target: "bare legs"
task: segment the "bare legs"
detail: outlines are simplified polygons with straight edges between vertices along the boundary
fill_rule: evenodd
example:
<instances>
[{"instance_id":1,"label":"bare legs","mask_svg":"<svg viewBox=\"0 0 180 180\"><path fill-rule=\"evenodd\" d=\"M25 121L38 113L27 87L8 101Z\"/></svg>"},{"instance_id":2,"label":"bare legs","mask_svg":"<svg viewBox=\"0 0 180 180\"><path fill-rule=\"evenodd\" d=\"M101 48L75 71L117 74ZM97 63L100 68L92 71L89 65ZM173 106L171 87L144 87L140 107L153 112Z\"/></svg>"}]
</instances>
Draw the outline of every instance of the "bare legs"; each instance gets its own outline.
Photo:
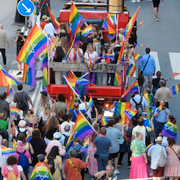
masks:
<instances>
[{"instance_id":1,"label":"bare legs","mask_svg":"<svg viewBox=\"0 0 180 180\"><path fill-rule=\"evenodd\" d=\"M155 17L158 18L158 14L159 8L155 7L154 9Z\"/></svg>"}]
</instances>

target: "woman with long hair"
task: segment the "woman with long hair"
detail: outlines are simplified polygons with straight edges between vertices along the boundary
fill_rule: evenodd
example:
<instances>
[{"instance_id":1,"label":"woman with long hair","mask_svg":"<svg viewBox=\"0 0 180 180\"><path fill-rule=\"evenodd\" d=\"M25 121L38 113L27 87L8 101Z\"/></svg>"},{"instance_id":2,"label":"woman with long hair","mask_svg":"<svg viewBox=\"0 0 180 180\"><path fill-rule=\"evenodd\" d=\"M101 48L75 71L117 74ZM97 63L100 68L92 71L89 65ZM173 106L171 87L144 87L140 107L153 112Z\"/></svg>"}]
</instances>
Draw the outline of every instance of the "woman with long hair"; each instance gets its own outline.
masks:
<instances>
[{"instance_id":1,"label":"woman with long hair","mask_svg":"<svg viewBox=\"0 0 180 180\"><path fill-rule=\"evenodd\" d=\"M165 168L164 175L170 178L168 179L170 180L178 180L178 179L180 176L180 146L176 145L175 141L173 137L169 137L167 138L168 144L167 148L166 146L167 158L167 164Z\"/></svg>"},{"instance_id":2,"label":"woman with long hair","mask_svg":"<svg viewBox=\"0 0 180 180\"><path fill-rule=\"evenodd\" d=\"M51 171L52 176L52 180L62 180L61 175L61 171L63 168L61 156L59 154L59 147L57 146L53 146L51 150L47 156L48 157L44 160L49 164Z\"/></svg>"},{"instance_id":3,"label":"woman with long hair","mask_svg":"<svg viewBox=\"0 0 180 180\"><path fill-rule=\"evenodd\" d=\"M93 128L97 131L93 133L94 134L89 135L89 145L88 149L89 161L89 172L92 177L98 172L98 167L97 160L98 159L94 158L94 155L96 151L96 147L94 147L94 141L95 139L98 135L100 131L99 125L95 123L94 125L93 123Z\"/></svg>"},{"instance_id":4,"label":"woman with long hair","mask_svg":"<svg viewBox=\"0 0 180 180\"><path fill-rule=\"evenodd\" d=\"M46 147L49 143L49 142L53 140L53 135L56 131L57 132L58 129L53 126L51 126L45 135L44 140L46 144Z\"/></svg>"},{"instance_id":5,"label":"woman with long hair","mask_svg":"<svg viewBox=\"0 0 180 180\"><path fill-rule=\"evenodd\" d=\"M7 92L2 92L0 95L0 113L5 113L5 119L10 118L10 113L9 104L6 100L7 96Z\"/></svg>"}]
</instances>

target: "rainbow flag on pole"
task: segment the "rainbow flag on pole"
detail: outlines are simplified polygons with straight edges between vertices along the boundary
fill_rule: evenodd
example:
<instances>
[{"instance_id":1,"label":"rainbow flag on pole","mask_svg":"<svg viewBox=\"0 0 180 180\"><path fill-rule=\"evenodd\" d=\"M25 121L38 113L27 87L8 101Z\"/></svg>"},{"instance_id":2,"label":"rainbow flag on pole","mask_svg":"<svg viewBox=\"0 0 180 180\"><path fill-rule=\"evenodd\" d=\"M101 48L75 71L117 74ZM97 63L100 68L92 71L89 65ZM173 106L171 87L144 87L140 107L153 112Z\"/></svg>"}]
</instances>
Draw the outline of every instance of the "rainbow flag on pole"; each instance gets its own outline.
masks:
<instances>
[{"instance_id":1,"label":"rainbow flag on pole","mask_svg":"<svg viewBox=\"0 0 180 180\"><path fill-rule=\"evenodd\" d=\"M87 67L87 71L90 72L91 70L91 58L89 56L88 66Z\"/></svg>"},{"instance_id":2,"label":"rainbow flag on pole","mask_svg":"<svg viewBox=\"0 0 180 180\"><path fill-rule=\"evenodd\" d=\"M135 54L134 57L135 61L140 61L143 57L139 54Z\"/></svg>"},{"instance_id":3,"label":"rainbow flag on pole","mask_svg":"<svg viewBox=\"0 0 180 180\"><path fill-rule=\"evenodd\" d=\"M91 96L90 98L87 110L91 107L95 106L94 105L94 102Z\"/></svg>"},{"instance_id":4,"label":"rainbow flag on pole","mask_svg":"<svg viewBox=\"0 0 180 180\"><path fill-rule=\"evenodd\" d=\"M27 136L26 137L26 141L29 142L30 141L32 137L30 133L28 132Z\"/></svg>"},{"instance_id":5,"label":"rainbow flag on pole","mask_svg":"<svg viewBox=\"0 0 180 180\"><path fill-rule=\"evenodd\" d=\"M124 67L125 66L124 55L124 47L125 41L123 41L119 55L117 64L120 64L120 61Z\"/></svg>"},{"instance_id":6,"label":"rainbow flag on pole","mask_svg":"<svg viewBox=\"0 0 180 180\"><path fill-rule=\"evenodd\" d=\"M13 149L17 144L17 143L13 138Z\"/></svg>"},{"instance_id":7,"label":"rainbow flag on pole","mask_svg":"<svg viewBox=\"0 0 180 180\"><path fill-rule=\"evenodd\" d=\"M137 81L135 81L135 82L131 84L127 90L126 90L122 96L123 97L127 95L129 93L139 92L138 87Z\"/></svg>"},{"instance_id":8,"label":"rainbow flag on pole","mask_svg":"<svg viewBox=\"0 0 180 180\"><path fill-rule=\"evenodd\" d=\"M109 119L106 117L102 115L101 118L101 126L106 126L108 123Z\"/></svg>"},{"instance_id":9,"label":"rainbow flag on pole","mask_svg":"<svg viewBox=\"0 0 180 180\"><path fill-rule=\"evenodd\" d=\"M102 57L104 58L108 58L112 60L114 60L115 59L113 54L109 53L107 53L107 54Z\"/></svg>"},{"instance_id":10,"label":"rainbow flag on pole","mask_svg":"<svg viewBox=\"0 0 180 180\"><path fill-rule=\"evenodd\" d=\"M79 44L80 42L80 33L81 21L79 21L78 25L77 25L74 37L74 44Z\"/></svg>"},{"instance_id":11,"label":"rainbow flag on pole","mask_svg":"<svg viewBox=\"0 0 180 180\"><path fill-rule=\"evenodd\" d=\"M160 105L157 110L156 110L158 114L161 112L163 107L161 103Z\"/></svg>"},{"instance_id":12,"label":"rainbow flag on pole","mask_svg":"<svg viewBox=\"0 0 180 180\"><path fill-rule=\"evenodd\" d=\"M41 70L43 73L44 68L48 66L48 45L47 45L43 52L42 58L43 58L42 64L41 66Z\"/></svg>"},{"instance_id":13,"label":"rainbow flag on pole","mask_svg":"<svg viewBox=\"0 0 180 180\"><path fill-rule=\"evenodd\" d=\"M114 80L114 86L122 86L123 82L123 72L119 73L115 73Z\"/></svg>"},{"instance_id":14,"label":"rainbow flag on pole","mask_svg":"<svg viewBox=\"0 0 180 180\"><path fill-rule=\"evenodd\" d=\"M134 45L141 47L145 47L146 46L142 44L138 44L134 43Z\"/></svg>"},{"instance_id":15,"label":"rainbow flag on pole","mask_svg":"<svg viewBox=\"0 0 180 180\"><path fill-rule=\"evenodd\" d=\"M84 143L84 145L83 145L81 150L80 153L87 150L89 146L89 139L88 137Z\"/></svg>"},{"instance_id":16,"label":"rainbow flag on pole","mask_svg":"<svg viewBox=\"0 0 180 180\"><path fill-rule=\"evenodd\" d=\"M43 73L43 77L42 90L43 88L46 92L47 91L48 85L48 66L44 68Z\"/></svg>"},{"instance_id":17,"label":"rainbow flag on pole","mask_svg":"<svg viewBox=\"0 0 180 180\"><path fill-rule=\"evenodd\" d=\"M129 119L132 119L137 113L137 111L133 109L126 109L124 112L124 114L128 116Z\"/></svg>"},{"instance_id":18,"label":"rainbow flag on pole","mask_svg":"<svg viewBox=\"0 0 180 180\"><path fill-rule=\"evenodd\" d=\"M86 27L85 28L82 32L82 35L85 37L94 32L92 30L92 25L91 24Z\"/></svg>"},{"instance_id":19,"label":"rainbow flag on pole","mask_svg":"<svg viewBox=\"0 0 180 180\"><path fill-rule=\"evenodd\" d=\"M21 110L17 108L13 107L10 107L10 114L13 116L18 116L16 115L20 116L21 114Z\"/></svg>"},{"instance_id":20,"label":"rainbow flag on pole","mask_svg":"<svg viewBox=\"0 0 180 180\"><path fill-rule=\"evenodd\" d=\"M126 75L130 76L131 77L132 77L136 69L136 66L132 64L131 63L126 71Z\"/></svg>"},{"instance_id":21,"label":"rainbow flag on pole","mask_svg":"<svg viewBox=\"0 0 180 180\"><path fill-rule=\"evenodd\" d=\"M41 52L46 48L48 38L47 40L47 38L39 28L36 24L35 24L33 28L31 30L28 36L25 41L23 46L20 51L16 59L17 60L22 62L28 65L32 68L36 60L36 59Z\"/></svg>"},{"instance_id":22,"label":"rainbow flag on pole","mask_svg":"<svg viewBox=\"0 0 180 180\"><path fill-rule=\"evenodd\" d=\"M7 96L7 97L13 92L12 88L10 84L8 84L8 86L6 90Z\"/></svg>"},{"instance_id":23,"label":"rainbow flag on pole","mask_svg":"<svg viewBox=\"0 0 180 180\"><path fill-rule=\"evenodd\" d=\"M8 148L4 146L1 146L1 150L2 156L7 156L14 155L16 152L17 151L11 148Z\"/></svg>"},{"instance_id":24,"label":"rainbow flag on pole","mask_svg":"<svg viewBox=\"0 0 180 180\"><path fill-rule=\"evenodd\" d=\"M141 21L138 26L142 26L140 25L144 24L144 21Z\"/></svg>"},{"instance_id":25,"label":"rainbow flag on pole","mask_svg":"<svg viewBox=\"0 0 180 180\"><path fill-rule=\"evenodd\" d=\"M180 74L180 73L174 73L174 75L173 73L169 79L174 79L174 77Z\"/></svg>"},{"instance_id":26,"label":"rainbow flag on pole","mask_svg":"<svg viewBox=\"0 0 180 180\"><path fill-rule=\"evenodd\" d=\"M172 87L171 88L173 96L174 95L179 93L180 91L180 84L178 84L176 85Z\"/></svg>"}]
</instances>

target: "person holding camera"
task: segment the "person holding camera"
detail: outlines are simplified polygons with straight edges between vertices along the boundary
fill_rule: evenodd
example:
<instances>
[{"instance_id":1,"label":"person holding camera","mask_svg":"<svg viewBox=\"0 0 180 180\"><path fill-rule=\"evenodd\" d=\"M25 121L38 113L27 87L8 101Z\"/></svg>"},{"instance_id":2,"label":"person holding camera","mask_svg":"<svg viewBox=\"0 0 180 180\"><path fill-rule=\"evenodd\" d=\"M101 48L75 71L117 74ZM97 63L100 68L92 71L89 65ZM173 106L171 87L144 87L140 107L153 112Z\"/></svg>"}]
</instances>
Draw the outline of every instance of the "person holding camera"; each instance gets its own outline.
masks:
<instances>
[{"instance_id":1,"label":"person holding camera","mask_svg":"<svg viewBox=\"0 0 180 180\"><path fill-rule=\"evenodd\" d=\"M167 122L167 119L170 114L170 110L169 109L165 107L165 102L166 101L162 100L160 101L160 105L162 105L162 109L159 113L159 108L156 108L154 115L155 119L156 117L155 132L155 137L157 138L161 132L165 123Z\"/></svg>"},{"instance_id":2,"label":"person holding camera","mask_svg":"<svg viewBox=\"0 0 180 180\"><path fill-rule=\"evenodd\" d=\"M25 36L24 38L23 34L19 28L17 31L17 36L14 41L14 42L16 45L17 49L16 54L17 52L17 57L21 49L24 44L25 40ZM18 68L19 72L15 75L20 75L22 73L21 70L21 61L17 61L18 64Z\"/></svg>"},{"instance_id":3,"label":"person holding camera","mask_svg":"<svg viewBox=\"0 0 180 180\"><path fill-rule=\"evenodd\" d=\"M106 168L106 171L101 171L96 173L95 176L97 179L104 180L117 180L117 175L112 171L114 171L114 167L112 165L108 165Z\"/></svg>"}]
</instances>

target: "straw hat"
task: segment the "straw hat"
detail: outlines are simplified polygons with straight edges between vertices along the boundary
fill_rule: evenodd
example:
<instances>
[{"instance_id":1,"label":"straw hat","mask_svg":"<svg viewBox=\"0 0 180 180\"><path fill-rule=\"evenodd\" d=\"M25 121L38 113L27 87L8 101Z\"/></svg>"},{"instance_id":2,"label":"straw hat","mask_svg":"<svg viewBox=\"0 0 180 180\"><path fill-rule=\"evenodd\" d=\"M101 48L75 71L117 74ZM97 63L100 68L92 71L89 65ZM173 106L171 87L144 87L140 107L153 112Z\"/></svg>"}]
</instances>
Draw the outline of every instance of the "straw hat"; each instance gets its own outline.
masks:
<instances>
[{"instance_id":1,"label":"straw hat","mask_svg":"<svg viewBox=\"0 0 180 180\"><path fill-rule=\"evenodd\" d=\"M43 22L44 21L49 21L50 18L48 16L44 15L42 17Z\"/></svg>"}]
</instances>

